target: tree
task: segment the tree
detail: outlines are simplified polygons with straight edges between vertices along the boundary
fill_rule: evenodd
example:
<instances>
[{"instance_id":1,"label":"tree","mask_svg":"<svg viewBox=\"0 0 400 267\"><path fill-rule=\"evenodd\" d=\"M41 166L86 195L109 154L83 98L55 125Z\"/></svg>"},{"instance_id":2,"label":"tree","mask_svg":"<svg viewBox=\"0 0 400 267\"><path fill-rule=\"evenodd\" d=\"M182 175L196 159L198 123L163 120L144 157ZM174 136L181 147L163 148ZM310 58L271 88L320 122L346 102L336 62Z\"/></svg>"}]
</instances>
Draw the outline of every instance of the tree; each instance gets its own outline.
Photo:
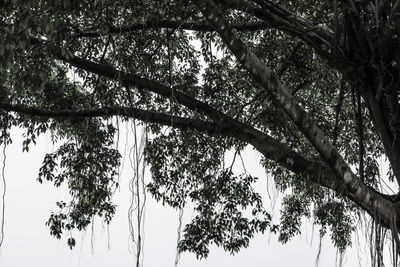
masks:
<instances>
[{"instance_id":1,"label":"tree","mask_svg":"<svg viewBox=\"0 0 400 267\"><path fill-rule=\"evenodd\" d=\"M11 142L9 131L14 126L26 128L24 150L28 152L29 146L40 133L51 132L54 142L64 142L54 153L47 154L39 171L39 181L48 180L58 186L66 182L71 194L71 201L58 203L60 211L51 215L48 223L52 234L59 238L65 230L84 229L97 214L110 221L115 209L111 201L112 192L118 185L117 178L121 155L113 147L117 130L116 121L141 120L148 137L144 153L146 161L151 167L152 181L147 188L155 198L179 209L189 201L194 203L197 216L185 227L180 249L194 252L200 257L207 257L209 244L214 243L233 253L248 245L254 233L267 230L279 233L281 242L286 242L300 231L301 217L313 217L324 235L329 228L333 242L342 253L351 243L351 234L360 218L366 213L373 218L374 260L379 265L383 264L381 240L390 238L398 255L400 218L398 195L382 190L383 177L379 170L379 159L386 158L389 163L388 179L391 183L398 184L400 180L399 44L400 4L399 0L299 1L242 0L174 0L152 1L145 0L93 1L21 1L5 0L0 2L1 104L2 144ZM274 225L259 196L251 187L256 179L246 174L236 176L224 162L224 153L230 149L239 154L248 144L263 155L262 165L272 173L279 190L285 192L279 225ZM67 243L72 247L76 240L69 238Z\"/></svg>"}]
</instances>

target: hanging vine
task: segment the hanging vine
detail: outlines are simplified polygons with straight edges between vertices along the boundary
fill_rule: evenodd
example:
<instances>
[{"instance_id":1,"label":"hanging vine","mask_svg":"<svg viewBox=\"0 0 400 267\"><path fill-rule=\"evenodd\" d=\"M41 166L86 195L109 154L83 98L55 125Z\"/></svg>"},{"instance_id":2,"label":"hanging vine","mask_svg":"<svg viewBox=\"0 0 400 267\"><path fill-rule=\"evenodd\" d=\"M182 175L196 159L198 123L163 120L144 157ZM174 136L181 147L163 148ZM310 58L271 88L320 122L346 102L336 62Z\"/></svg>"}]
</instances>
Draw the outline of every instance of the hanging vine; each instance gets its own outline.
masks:
<instances>
[{"instance_id":1,"label":"hanging vine","mask_svg":"<svg viewBox=\"0 0 400 267\"><path fill-rule=\"evenodd\" d=\"M133 134L134 142L133 146L130 148L129 157L131 166L134 174L129 183L129 187L131 194L131 203L128 212L129 228L131 240L135 248L136 254L136 267L143 266L144 252L143 254L144 240L144 224L145 216L146 194L146 184L144 179L145 174L144 149L148 139L147 124L143 127L140 140L138 140L138 136L139 132L135 120L133 120L131 126L131 133Z\"/></svg>"},{"instance_id":2,"label":"hanging vine","mask_svg":"<svg viewBox=\"0 0 400 267\"><path fill-rule=\"evenodd\" d=\"M8 131L9 127L8 112L7 113L3 113L3 123L1 139L1 143L3 144L3 148L2 153L3 151L2 174L2 195L1 200L2 204L1 215L0 237L0 247L2 246L4 239L5 214L6 200L6 192L7 184L5 175L6 161L6 149L7 145L11 143L11 140L10 135Z\"/></svg>"}]
</instances>

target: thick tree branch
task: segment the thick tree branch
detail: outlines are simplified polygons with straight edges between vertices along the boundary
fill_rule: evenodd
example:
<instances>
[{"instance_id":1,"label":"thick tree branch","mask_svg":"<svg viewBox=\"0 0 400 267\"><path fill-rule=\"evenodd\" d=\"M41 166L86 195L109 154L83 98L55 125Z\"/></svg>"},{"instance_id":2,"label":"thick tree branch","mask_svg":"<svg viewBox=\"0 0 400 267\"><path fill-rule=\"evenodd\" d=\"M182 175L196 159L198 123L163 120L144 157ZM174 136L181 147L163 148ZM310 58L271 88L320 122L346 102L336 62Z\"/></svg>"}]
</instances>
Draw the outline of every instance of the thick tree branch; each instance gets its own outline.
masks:
<instances>
[{"instance_id":1,"label":"thick tree branch","mask_svg":"<svg viewBox=\"0 0 400 267\"><path fill-rule=\"evenodd\" d=\"M397 212L392 213L388 213L388 207L383 205L376 195L368 191L366 186L356 177L350 168L330 142L323 132L317 127L306 112L289 93L287 89L279 82L278 77L259 60L252 51L245 46L232 30L229 24L225 19L217 6L210 0L192 0L199 7L209 22L214 25L223 41L237 58L252 75L266 90L277 105L281 107L297 126L299 130L303 133L319 153L328 166L333 170L337 177L345 184L346 194L351 196L359 206L363 206L367 203L370 203L371 212L376 212L387 222L391 222L394 213L398 217ZM389 209L395 208L391 206Z\"/></svg>"},{"instance_id":2,"label":"thick tree branch","mask_svg":"<svg viewBox=\"0 0 400 267\"><path fill-rule=\"evenodd\" d=\"M72 119L85 118L100 117L123 116L138 119L145 122L150 122L182 129L191 129L209 133L210 134L221 133L226 135L226 129L222 127L222 125L216 123L170 115L152 111L148 111L132 107L127 107L115 106L91 109L69 110L59 110L47 109L39 107L32 107L24 105L0 103L0 109L30 116L35 116L47 118L67 118Z\"/></svg>"},{"instance_id":3,"label":"thick tree branch","mask_svg":"<svg viewBox=\"0 0 400 267\"><path fill-rule=\"evenodd\" d=\"M267 158L290 170L299 175L299 178L322 186L331 189L340 194L348 197L354 200L352 194L348 194L345 183L340 179L326 166L319 162L314 162L306 159L295 151L291 150L288 146L265 134L254 129L244 128L238 128L225 120L218 123L176 116L150 111L143 110L131 107L123 107L117 106L92 109L74 110L53 110L37 107L31 107L23 105L15 105L4 103L0 103L0 109L10 112L14 112L28 116L34 117L75 119L82 118L122 116L138 119L147 122L155 123L184 130L195 130L213 136L224 136L236 138L252 145ZM375 201L363 202L360 206L370 213L377 205L387 211L392 208L391 196L382 194L362 184L362 189L375 198Z\"/></svg>"},{"instance_id":4,"label":"thick tree branch","mask_svg":"<svg viewBox=\"0 0 400 267\"><path fill-rule=\"evenodd\" d=\"M164 97L174 97L174 100L190 109L198 112L207 116L211 119L218 122L224 119L229 119L223 113L207 104L196 99L155 81L144 78L137 75L117 70L109 66L102 64L100 64L78 57L67 58L58 53L57 57L61 60L75 67L119 82L126 87L135 87L142 90L147 90Z\"/></svg>"}]
</instances>

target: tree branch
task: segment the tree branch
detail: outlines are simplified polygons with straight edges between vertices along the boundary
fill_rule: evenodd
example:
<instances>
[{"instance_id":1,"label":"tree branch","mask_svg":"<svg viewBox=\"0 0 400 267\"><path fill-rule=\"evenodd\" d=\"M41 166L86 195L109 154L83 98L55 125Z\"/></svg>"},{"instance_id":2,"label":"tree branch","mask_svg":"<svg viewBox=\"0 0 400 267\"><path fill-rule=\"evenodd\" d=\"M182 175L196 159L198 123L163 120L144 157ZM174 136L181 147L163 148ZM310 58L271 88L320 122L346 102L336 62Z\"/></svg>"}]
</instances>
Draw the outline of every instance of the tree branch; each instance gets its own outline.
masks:
<instances>
[{"instance_id":1,"label":"tree branch","mask_svg":"<svg viewBox=\"0 0 400 267\"><path fill-rule=\"evenodd\" d=\"M109 66L102 64L100 64L75 56L67 58L60 54L56 56L61 60L79 69L87 71L120 82L123 86L130 87L135 87L141 90L146 90L157 94L164 97L171 97L173 96L176 101L192 110L196 111L207 116L214 121L220 121L224 119L230 119L225 114L203 102L185 94L155 81L144 78L137 75L117 70Z\"/></svg>"},{"instance_id":2,"label":"tree branch","mask_svg":"<svg viewBox=\"0 0 400 267\"><path fill-rule=\"evenodd\" d=\"M142 23L135 23L130 25L117 27L109 24L107 32L102 32L98 30L84 30L76 34L76 38L87 37L97 37L109 34L121 34L133 32L141 30L156 29L165 28L186 30L201 31L205 32L214 31L214 28L209 23L205 21L195 22L177 21L159 20L153 20ZM252 21L254 22L238 23L232 24L232 27L238 31L254 31L267 29L272 27L269 24L263 21Z\"/></svg>"},{"instance_id":3,"label":"tree branch","mask_svg":"<svg viewBox=\"0 0 400 267\"><path fill-rule=\"evenodd\" d=\"M226 129L220 127L222 126L216 123L165 114L157 112L144 110L132 107L128 107L114 106L91 109L69 110L55 110L16 104L15 105L4 103L0 103L0 109L30 116L35 116L47 118L65 118L74 119L85 118L102 117L123 116L138 119L145 122L150 122L173 127L178 128L183 130L187 129L191 129L209 133L210 134L214 134L218 131L226 135Z\"/></svg>"},{"instance_id":4,"label":"tree branch","mask_svg":"<svg viewBox=\"0 0 400 267\"><path fill-rule=\"evenodd\" d=\"M271 28L275 28L298 38L310 45L318 54L328 61L329 64L343 71L348 71L349 67L354 65L354 63L349 61L342 53L336 42L334 32L321 26L316 25L310 21L298 16L277 4L267 0L252 0L253 4L243 0L222 0L218 3L222 3L223 7L226 7L248 13L270 24Z\"/></svg>"},{"instance_id":5,"label":"tree branch","mask_svg":"<svg viewBox=\"0 0 400 267\"><path fill-rule=\"evenodd\" d=\"M10 112L14 112L33 117L70 119L100 117L123 116L138 119L146 122L155 123L184 130L195 130L213 136L224 136L236 138L250 144L267 158L290 170L299 175L299 178L333 190L338 193L354 200L354 195L348 194L345 183L340 179L326 166L319 162L314 162L306 159L296 152L292 150L286 145L269 136L255 129L249 130L245 128L238 128L225 120L218 123L170 115L152 111L148 111L130 107L125 107L115 106L92 109L74 110L51 110L39 107L31 107L24 105L15 105L4 103L0 103L0 109ZM362 202L361 207L370 213L374 210L376 205L387 211L392 208L391 196L380 193L362 184L362 190L364 190L374 198L374 201Z\"/></svg>"},{"instance_id":6,"label":"tree branch","mask_svg":"<svg viewBox=\"0 0 400 267\"><path fill-rule=\"evenodd\" d=\"M279 82L278 77L259 60L252 51L245 46L232 30L230 26L223 16L218 7L210 0L192 0L201 10L209 22L214 25L223 41L235 56L261 85L265 88L275 103L285 111L298 128L307 138L319 153L324 161L333 171L338 178L344 183L347 195L351 196L359 206L367 205L372 208L371 212L375 212L387 222L391 222L391 217L394 214L398 215L396 210L394 213L387 213L393 206L381 206L381 202L376 194L372 194L366 185L361 182L354 174L350 168L325 135L315 124L306 112L289 93L287 89Z\"/></svg>"}]
</instances>

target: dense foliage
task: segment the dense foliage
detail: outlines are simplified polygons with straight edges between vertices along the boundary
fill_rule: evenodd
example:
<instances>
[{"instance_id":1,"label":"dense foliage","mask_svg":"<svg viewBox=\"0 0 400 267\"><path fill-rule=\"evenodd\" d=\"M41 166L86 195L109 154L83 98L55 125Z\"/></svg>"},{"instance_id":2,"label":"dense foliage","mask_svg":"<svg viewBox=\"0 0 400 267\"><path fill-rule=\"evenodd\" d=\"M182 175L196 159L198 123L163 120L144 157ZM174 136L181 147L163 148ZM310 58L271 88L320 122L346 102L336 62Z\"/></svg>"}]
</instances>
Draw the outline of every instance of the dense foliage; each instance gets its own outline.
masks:
<instances>
[{"instance_id":1,"label":"dense foliage","mask_svg":"<svg viewBox=\"0 0 400 267\"><path fill-rule=\"evenodd\" d=\"M351 236L364 212L372 215L377 227L392 229L390 238L397 242L400 217L397 196L389 194L381 185L383 179L395 184L400 180L399 43L400 1L389 0L309 1L234 0L204 1L162 0L158 1L144 0L89 1L3 0L0 4L0 100L3 145L11 142L10 129L18 126L26 129L23 151L27 152L37 136L50 131L54 144L60 144L57 150L45 156L38 180L68 185L71 198L57 203L59 210L52 214L47 222L51 234L59 238L72 229L84 230L97 215L110 222L115 210L111 197L117 185L121 154L115 148L120 122L140 120L149 137L144 152L146 162L151 168L152 181L147 185L147 191L158 200L175 208L193 203L196 216L185 228L179 246L182 251L193 251L200 257L207 257L209 245L213 243L233 253L248 245L255 232L276 231L281 241L286 242L300 232L302 217L313 218L323 235L329 231L334 243L341 253L352 243ZM284 194L280 222L274 224L253 186L257 179L246 173L235 174L223 158L228 151L239 153L249 145L263 154L262 165L273 174L275 185ZM381 158L386 158L390 164L388 174L382 174L379 169ZM377 246L376 261L381 264L381 247ZM74 246L76 241L69 237L67 245Z\"/></svg>"}]
</instances>

